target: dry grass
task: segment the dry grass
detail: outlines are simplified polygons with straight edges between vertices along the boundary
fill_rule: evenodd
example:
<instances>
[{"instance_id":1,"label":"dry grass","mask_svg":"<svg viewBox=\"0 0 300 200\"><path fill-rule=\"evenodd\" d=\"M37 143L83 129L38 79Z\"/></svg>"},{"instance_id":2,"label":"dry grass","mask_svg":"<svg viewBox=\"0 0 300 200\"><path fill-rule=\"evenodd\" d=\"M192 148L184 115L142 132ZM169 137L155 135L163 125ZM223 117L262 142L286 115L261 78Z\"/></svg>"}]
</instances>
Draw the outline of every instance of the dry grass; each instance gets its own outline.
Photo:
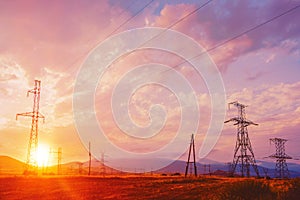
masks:
<instances>
[{"instance_id":1,"label":"dry grass","mask_svg":"<svg viewBox=\"0 0 300 200\"><path fill-rule=\"evenodd\" d=\"M182 177L108 177L104 178L100 177L5 177L0 178L0 200L27 199L43 199L47 200L58 199L72 199L76 200L87 199L298 199L300 192L300 179L286 180L243 179L235 178L193 178L186 179Z\"/></svg>"}]
</instances>

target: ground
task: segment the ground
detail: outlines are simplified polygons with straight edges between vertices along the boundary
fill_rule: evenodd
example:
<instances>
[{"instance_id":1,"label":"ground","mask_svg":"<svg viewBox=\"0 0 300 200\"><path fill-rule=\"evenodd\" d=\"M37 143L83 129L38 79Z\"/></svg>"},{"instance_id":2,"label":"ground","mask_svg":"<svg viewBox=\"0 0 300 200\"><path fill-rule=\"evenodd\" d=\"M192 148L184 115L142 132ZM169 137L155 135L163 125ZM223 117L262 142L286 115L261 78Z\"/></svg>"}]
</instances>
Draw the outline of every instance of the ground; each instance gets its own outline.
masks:
<instances>
[{"instance_id":1,"label":"ground","mask_svg":"<svg viewBox=\"0 0 300 200\"><path fill-rule=\"evenodd\" d=\"M60 176L47 177L43 176L33 177L17 176L19 177L0 177L0 200L12 200L16 199L29 200L40 199L47 200L58 199L65 200L70 199L74 200L117 199L295 199L299 194L299 180L276 180L254 179L211 177L204 177L192 178L160 176L152 177L140 176L106 177L92 177L82 176L72 177Z\"/></svg>"}]
</instances>

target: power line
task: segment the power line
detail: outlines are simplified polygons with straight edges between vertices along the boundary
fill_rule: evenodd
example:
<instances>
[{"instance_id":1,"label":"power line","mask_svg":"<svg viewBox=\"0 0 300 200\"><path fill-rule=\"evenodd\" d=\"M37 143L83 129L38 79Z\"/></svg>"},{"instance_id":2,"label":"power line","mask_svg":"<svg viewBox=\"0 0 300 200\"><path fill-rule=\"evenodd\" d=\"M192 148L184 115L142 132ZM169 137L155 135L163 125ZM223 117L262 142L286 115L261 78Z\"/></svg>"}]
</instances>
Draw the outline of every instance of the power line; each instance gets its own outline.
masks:
<instances>
[{"instance_id":1,"label":"power line","mask_svg":"<svg viewBox=\"0 0 300 200\"><path fill-rule=\"evenodd\" d=\"M265 21L253 27L238 34L237 35L230 38L212 47L197 55L190 58L183 62L178 64L172 68L176 68L179 66L189 61L190 60L194 59L204 54L214 50L232 41L239 38L244 35L257 29L279 18L299 8L300 6L300 5L298 5L288 10ZM168 71L167 69L166 71Z\"/></svg>"},{"instance_id":2,"label":"power line","mask_svg":"<svg viewBox=\"0 0 300 200\"><path fill-rule=\"evenodd\" d=\"M154 36L139 46L139 48L155 38L156 38L165 32L173 27L186 19L197 12L208 4L214 0L209 0L184 16L178 20L167 27L162 31L158 34ZM104 40L110 37L116 32L123 26L133 19L135 17L142 11L151 4L154 0L152 0L144 6L136 13L131 17L114 29L111 33L106 36ZM74 64L81 58L89 53L89 52L95 47L91 48L84 54L80 56L67 67L68 68ZM131 52L125 55L126 57L131 54Z\"/></svg>"},{"instance_id":3,"label":"power line","mask_svg":"<svg viewBox=\"0 0 300 200\"><path fill-rule=\"evenodd\" d=\"M252 28L246 30L216 45L204 51L199 54L192 57L176 65L171 68L161 72L162 73L166 72L178 67L183 64L202 55L218 48L236 39L263 26L285 15L299 8L300 6L300 5L298 5L277 15L272 17L261 23L252 27ZM200 7L202 8L212 1L209 1L207 2L191 12L187 15L177 21L181 21L185 19L193 14L200 9ZM176 22L171 25L168 27L172 27L177 24L179 24ZM148 39L143 45L153 39L153 38ZM122 56L129 56L127 55L133 52L129 52L129 53ZM161 33L157 34L160 35Z\"/></svg>"},{"instance_id":4,"label":"power line","mask_svg":"<svg viewBox=\"0 0 300 200\"><path fill-rule=\"evenodd\" d=\"M167 27L162 31L158 34L154 36L148 40L138 47L139 48L143 46L150 41L156 38L165 32L173 27L186 19L197 12L202 8L206 6L214 0L210 0L206 2L195 9L184 16L178 20ZM129 55L128 53L127 56Z\"/></svg>"},{"instance_id":5,"label":"power line","mask_svg":"<svg viewBox=\"0 0 300 200\"><path fill-rule=\"evenodd\" d=\"M111 32L106 36L104 37L103 41L110 37L115 33L123 26L125 25L138 15L147 7L155 0L152 0L150 1L146 4L133 15L127 19L122 23L118 26ZM91 48L90 48L82 54L75 59L75 60L65 67L63 68L69 68L74 65L78 60L79 62L79 59L87 55L94 47L94 46ZM132 6L135 2L134 2L127 7L125 8L128 8ZM125 9L120 13L120 15L123 14Z\"/></svg>"},{"instance_id":6,"label":"power line","mask_svg":"<svg viewBox=\"0 0 300 200\"><path fill-rule=\"evenodd\" d=\"M124 25L126 24L139 14L155 0L152 0L145 5L137 12L131 17L121 24L113 31L105 38L108 38L117 31Z\"/></svg>"},{"instance_id":7,"label":"power line","mask_svg":"<svg viewBox=\"0 0 300 200\"><path fill-rule=\"evenodd\" d=\"M137 49L140 48L150 41L156 38L161 35L165 32L173 27L183 21L197 12L202 8L203 8L213 1L214 0L210 0L206 2L190 12L184 16L179 19L175 22L168 26L166 28L156 35L152 37L146 41L142 44L137 47ZM133 53L133 51L130 52L121 56L121 59L123 59Z\"/></svg>"},{"instance_id":8,"label":"power line","mask_svg":"<svg viewBox=\"0 0 300 200\"><path fill-rule=\"evenodd\" d=\"M300 7L300 5L298 5L294 7L268 19L259 24L256 25L244 31L243 31L232 37L211 47L197 55L190 58L179 64L174 66L173 68L175 68L191 60L204 54L205 53L212 51L222 46L223 46L232 41L239 38L244 35L251 32L256 30L280 18L292 12ZM207 2L183 17L174 23L168 26L167 29L169 29L180 23L182 21L198 11L199 10L210 3L212 0ZM144 8L148 6L152 1L150 2L144 6ZM131 19L129 20L128 18L125 23L129 22ZM115 29L118 30L120 26ZM159 35L163 33L162 31ZM157 35L153 37L158 37ZM153 38L149 39L152 40ZM139 14L134 15L135 16ZM114 32L115 31L111 32L114 33Z\"/></svg>"}]
</instances>

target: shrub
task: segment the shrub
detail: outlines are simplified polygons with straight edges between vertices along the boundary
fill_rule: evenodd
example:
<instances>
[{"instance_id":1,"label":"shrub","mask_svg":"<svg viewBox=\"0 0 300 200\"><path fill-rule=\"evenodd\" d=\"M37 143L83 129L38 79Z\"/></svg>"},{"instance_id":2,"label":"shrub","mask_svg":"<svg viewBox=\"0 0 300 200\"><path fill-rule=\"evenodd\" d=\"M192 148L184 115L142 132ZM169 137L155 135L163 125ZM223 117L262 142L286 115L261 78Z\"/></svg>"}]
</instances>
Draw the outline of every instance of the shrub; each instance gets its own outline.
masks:
<instances>
[{"instance_id":1,"label":"shrub","mask_svg":"<svg viewBox=\"0 0 300 200\"><path fill-rule=\"evenodd\" d=\"M220 199L243 200L260 200L276 199L276 194L271 191L269 186L268 185L258 181L252 180L245 180L247 181L237 182L233 183L225 187L223 191L220 195Z\"/></svg>"},{"instance_id":2,"label":"shrub","mask_svg":"<svg viewBox=\"0 0 300 200\"><path fill-rule=\"evenodd\" d=\"M284 194L282 199L297 200L298 200L300 196L300 180L298 177L297 179L293 179L291 182L291 186L288 191L285 195Z\"/></svg>"}]
</instances>

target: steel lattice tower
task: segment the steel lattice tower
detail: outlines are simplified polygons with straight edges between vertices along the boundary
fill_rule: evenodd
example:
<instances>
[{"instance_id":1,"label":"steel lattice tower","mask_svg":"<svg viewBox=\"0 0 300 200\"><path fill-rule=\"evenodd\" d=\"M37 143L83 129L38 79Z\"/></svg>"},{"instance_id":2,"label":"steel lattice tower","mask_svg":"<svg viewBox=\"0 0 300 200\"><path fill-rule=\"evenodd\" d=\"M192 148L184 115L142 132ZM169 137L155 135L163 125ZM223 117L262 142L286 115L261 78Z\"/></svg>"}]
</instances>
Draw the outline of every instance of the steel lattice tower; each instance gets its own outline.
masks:
<instances>
[{"instance_id":1,"label":"steel lattice tower","mask_svg":"<svg viewBox=\"0 0 300 200\"><path fill-rule=\"evenodd\" d=\"M62 148L60 147L59 146L57 151L54 151L50 149L49 153L51 154L49 155L53 154L57 154L57 175L61 175L62 173L61 167L62 155Z\"/></svg>"},{"instance_id":2,"label":"steel lattice tower","mask_svg":"<svg viewBox=\"0 0 300 200\"><path fill-rule=\"evenodd\" d=\"M188 172L189 164L192 163L193 163L194 169L194 174L197 178L197 168L196 164L195 151L194 136L192 133L191 140L190 144L189 149L188 159L186 163L185 177L187 176ZM190 161L191 153L192 150L193 157L193 161ZM190 170L191 172L192 174L192 169Z\"/></svg>"},{"instance_id":3,"label":"steel lattice tower","mask_svg":"<svg viewBox=\"0 0 300 200\"><path fill-rule=\"evenodd\" d=\"M275 144L276 152L276 153L268 157L275 158L276 158L275 177L280 178L288 178L290 177L288 167L286 161L286 159L292 159L292 157L288 156L285 152L285 147L284 145L287 140L286 139L278 138L272 138L269 140Z\"/></svg>"},{"instance_id":4,"label":"steel lattice tower","mask_svg":"<svg viewBox=\"0 0 300 200\"><path fill-rule=\"evenodd\" d=\"M31 117L32 119L30 137L29 141L28 148L26 163L25 167L24 174L37 174L37 158L36 158L38 146L38 122L39 118L43 118L44 120L44 116L40 113L39 112L40 92L41 86L41 81L37 80L35 80L35 84L34 89L32 89L27 92L27 96L29 96L29 93L33 93L34 95L33 110L32 112L20 113L15 116L17 120L18 116L22 116Z\"/></svg>"},{"instance_id":5,"label":"steel lattice tower","mask_svg":"<svg viewBox=\"0 0 300 200\"><path fill-rule=\"evenodd\" d=\"M229 103L229 107L232 104L238 108L238 116L225 121L225 123L233 121L237 127L237 139L235 148L234 152L234 156L231 170L231 174L232 176L235 172L238 165L239 165L242 178L246 175L248 178L250 175L250 166L251 164L257 176L259 177L259 174L254 155L251 145L250 139L249 139L247 127L250 125L259 125L255 123L246 119L245 109L245 105L241 104L236 101L236 102Z\"/></svg>"}]
</instances>

